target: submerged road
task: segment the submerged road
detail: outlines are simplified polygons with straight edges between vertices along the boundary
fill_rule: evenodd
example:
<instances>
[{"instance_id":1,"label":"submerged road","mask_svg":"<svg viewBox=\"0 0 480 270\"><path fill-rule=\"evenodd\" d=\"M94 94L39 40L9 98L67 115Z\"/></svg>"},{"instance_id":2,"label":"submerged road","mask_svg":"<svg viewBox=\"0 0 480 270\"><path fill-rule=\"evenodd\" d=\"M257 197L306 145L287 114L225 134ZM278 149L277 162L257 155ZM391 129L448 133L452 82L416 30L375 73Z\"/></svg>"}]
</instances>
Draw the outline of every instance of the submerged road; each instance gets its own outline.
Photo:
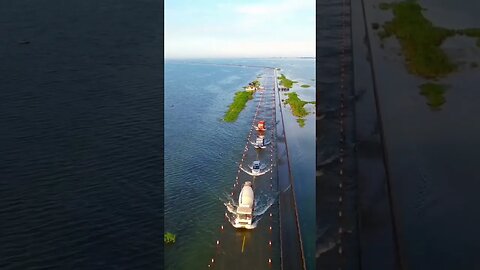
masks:
<instances>
[{"instance_id":1,"label":"submerged road","mask_svg":"<svg viewBox=\"0 0 480 270\"><path fill-rule=\"evenodd\" d=\"M285 134L285 127L284 125L281 93L279 92L276 104L279 108L277 114L279 114L279 122L276 129L277 139L278 167L277 165L278 175L278 183L280 192L279 197L280 206L281 248L282 269L306 269L304 254L299 221L298 213L295 196L293 176L291 170L288 149L287 138ZM278 92L278 84L275 73L275 91Z\"/></svg>"},{"instance_id":2,"label":"submerged road","mask_svg":"<svg viewBox=\"0 0 480 270\"><path fill-rule=\"evenodd\" d=\"M317 97L319 107L317 111L322 115L317 118L317 170L317 223L319 228L317 243L317 269L402 269L395 214L392 202L392 196L385 143L384 130L373 65L370 39L373 34L370 26L365 17L365 1L331 0L321 4L322 16L318 46L320 52L318 56L322 64L317 70L321 91Z\"/></svg>"},{"instance_id":3,"label":"submerged road","mask_svg":"<svg viewBox=\"0 0 480 270\"><path fill-rule=\"evenodd\" d=\"M266 90L256 92L253 99L256 109L246 141L245 147L238 165L247 168L255 160L259 160L267 165L270 171L261 176L254 177L247 174L238 167L236 179L232 182L232 187L229 195L236 203L243 184L247 181L252 181L255 197L255 218L257 226L251 230L234 228L230 222L233 217L226 209L223 222L219 227L219 235L216 244L215 254L208 263L207 267L214 269L280 269L280 247L278 217L278 206L276 202L277 192L275 153L275 135L272 129L275 125L275 93L273 89L274 81L273 72L265 72L262 84ZM257 133L254 127L259 120L264 120L268 126L265 135L271 142L265 149L255 149L249 141L255 141Z\"/></svg>"},{"instance_id":4,"label":"submerged road","mask_svg":"<svg viewBox=\"0 0 480 270\"><path fill-rule=\"evenodd\" d=\"M267 164L270 171L261 176L253 177L242 171L239 167L229 195L236 203L242 187L246 181L252 181L255 198L254 222L258 225L252 230L234 228L230 222L233 215L226 210L223 221L218 228L218 238L214 240L216 244L216 248L210 260L205 264L208 269L290 269L288 270L305 269L298 219L292 184L293 180L290 172L287 148L283 124L282 113L277 111L277 106L282 106L280 97L277 98L277 81L275 69L267 67L262 84L264 90L256 92L253 99L256 109L239 166L246 168L255 160L259 160L263 163ZM253 126L263 119L267 125L266 137L272 142L264 149L255 149L249 141L255 141L257 133Z\"/></svg>"}]
</instances>

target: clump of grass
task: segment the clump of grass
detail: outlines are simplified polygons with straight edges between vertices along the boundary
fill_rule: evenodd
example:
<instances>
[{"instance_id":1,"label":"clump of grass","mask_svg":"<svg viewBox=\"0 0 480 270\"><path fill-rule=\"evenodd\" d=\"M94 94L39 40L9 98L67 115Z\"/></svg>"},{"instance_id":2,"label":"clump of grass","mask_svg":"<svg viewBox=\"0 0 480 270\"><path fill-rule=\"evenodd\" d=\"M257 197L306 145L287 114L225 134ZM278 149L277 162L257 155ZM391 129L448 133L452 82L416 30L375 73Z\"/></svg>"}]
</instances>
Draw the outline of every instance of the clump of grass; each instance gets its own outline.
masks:
<instances>
[{"instance_id":1,"label":"clump of grass","mask_svg":"<svg viewBox=\"0 0 480 270\"><path fill-rule=\"evenodd\" d=\"M302 84L301 87L304 88L308 88L311 86L307 84Z\"/></svg>"},{"instance_id":2,"label":"clump of grass","mask_svg":"<svg viewBox=\"0 0 480 270\"><path fill-rule=\"evenodd\" d=\"M300 127L304 127L305 125L305 119L301 118L299 118L297 119L297 123L298 123Z\"/></svg>"},{"instance_id":3,"label":"clump of grass","mask_svg":"<svg viewBox=\"0 0 480 270\"><path fill-rule=\"evenodd\" d=\"M259 87L260 86L260 82L258 80L254 80L251 84L255 87Z\"/></svg>"},{"instance_id":4,"label":"clump of grass","mask_svg":"<svg viewBox=\"0 0 480 270\"><path fill-rule=\"evenodd\" d=\"M232 122L236 121L241 111L246 107L246 103L250 100L253 99L253 91L239 91L235 93L234 102L230 105L228 110L225 114L224 119L225 122Z\"/></svg>"},{"instance_id":5,"label":"clump of grass","mask_svg":"<svg viewBox=\"0 0 480 270\"><path fill-rule=\"evenodd\" d=\"M277 78L280 80L280 84L286 87L287 88L292 88L292 87L294 83L298 83L297 81L293 81L286 78L284 74L280 74L282 75Z\"/></svg>"},{"instance_id":6,"label":"clump of grass","mask_svg":"<svg viewBox=\"0 0 480 270\"><path fill-rule=\"evenodd\" d=\"M309 102L301 100L295 92L293 92L287 94L288 98L285 101L286 104L289 104L292 110L292 114L297 117L305 117L309 113L305 110L304 106L307 104L315 104L315 102Z\"/></svg>"},{"instance_id":7,"label":"clump of grass","mask_svg":"<svg viewBox=\"0 0 480 270\"><path fill-rule=\"evenodd\" d=\"M446 86L444 85L433 83L427 83L420 85L420 90L421 88L420 94L426 97L427 101L427 103L431 108L433 110L440 110L442 105L446 102L444 95L446 91Z\"/></svg>"},{"instance_id":8,"label":"clump of grass","mask_svg":"<svg viewBox=\"0 0 480 270\"><path fill-rule=\"evenodd\" d=\"M174 244L176 240L176 235L172 233L168 232L167 231L164 235L164 243L167 244Z\"/></svg>"},{"instance_id":9,"label":"clump of grass","mask_svg":"<svg viewBox=\"0 0 480 270\"><path fill-rule=\"evenodd\" d=\"M385 23L383 26L383 30L378 33L381 39L387 38L393 35L397 37L402 47L403 54L406 59L408 69L411 73L419 75L426 78L437 78L445 75L455 70L457 66L450 61L445 53L441 50L440 46L445 39L455 34L455 31L435 26L423 16L421 6L414 0L406 0L406 1L388 4L384 3L380 5L381 10L392 9L394 16L393 20Z\"/></svg>"}]
</instances>

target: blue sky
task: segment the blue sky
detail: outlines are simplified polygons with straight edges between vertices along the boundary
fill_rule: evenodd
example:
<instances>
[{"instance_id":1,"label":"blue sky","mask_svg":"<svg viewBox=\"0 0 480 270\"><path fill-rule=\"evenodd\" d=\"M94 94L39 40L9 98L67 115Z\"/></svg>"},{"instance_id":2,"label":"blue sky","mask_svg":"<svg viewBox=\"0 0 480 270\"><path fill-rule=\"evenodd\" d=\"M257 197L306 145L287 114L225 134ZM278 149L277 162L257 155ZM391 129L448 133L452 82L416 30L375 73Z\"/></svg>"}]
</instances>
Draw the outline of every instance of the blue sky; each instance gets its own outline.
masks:
<instances>
[{"instance_id":1,"label":"blue sky","mask_svg":"<svg viewBox=\"0 0 480 270\"><path fill-rule=\"evenodd\" d=\"M280 57L315 56L315 0L201 0L165 0L165 58L214 58L237 57Z\"/></svg>"}]
</instances>

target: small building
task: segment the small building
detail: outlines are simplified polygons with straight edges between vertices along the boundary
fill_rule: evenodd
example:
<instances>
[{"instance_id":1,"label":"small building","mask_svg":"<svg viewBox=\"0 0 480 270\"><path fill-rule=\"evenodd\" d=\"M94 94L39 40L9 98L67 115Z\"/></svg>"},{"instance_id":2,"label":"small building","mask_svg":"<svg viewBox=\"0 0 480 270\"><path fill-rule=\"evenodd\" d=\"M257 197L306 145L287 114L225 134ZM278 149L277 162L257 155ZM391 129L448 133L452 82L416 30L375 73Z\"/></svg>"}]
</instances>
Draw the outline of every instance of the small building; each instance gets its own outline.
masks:
<instances>
[{"instance_id":1,"label":"small building","mask_svg":"<svg viewBox=\"0 0 480 270\"><path fill-rule=\"evenodd\" d=\"M247 91L255 91L256 89L253 85L249 85L244 89Z\"/></svg>"}]
</instances>

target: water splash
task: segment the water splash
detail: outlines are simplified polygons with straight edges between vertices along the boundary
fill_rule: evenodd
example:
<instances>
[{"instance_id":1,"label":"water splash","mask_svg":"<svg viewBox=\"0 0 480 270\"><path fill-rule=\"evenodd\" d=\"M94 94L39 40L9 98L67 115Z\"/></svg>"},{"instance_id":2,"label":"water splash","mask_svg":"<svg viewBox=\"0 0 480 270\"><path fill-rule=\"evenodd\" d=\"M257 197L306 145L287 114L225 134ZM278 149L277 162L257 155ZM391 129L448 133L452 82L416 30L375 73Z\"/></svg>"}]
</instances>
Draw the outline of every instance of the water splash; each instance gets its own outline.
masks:
<instances>
[{"instance_id":1,"label":"water splash","mask_svg":"<svg viewBox=\"0 0 480 270\"><path fill-rule=\"evenodd\" d=\"M254 218L262 216L273 204L275 202L275 198L270 195L266 194L261 194L259 198L255 200L255 204L254 213L253 211Z\"/></svg>"},{"instance_id":2,"label":"water splash","mask_svg":"<svg viewBox=\"0 0 480 270\"><path fill-rule=\"evenodd\" d=\"M260 193L254 200L254 207L253 218L251 228L255 228L260 220L261 220L263 216L270 208L275 202L275 194ZM223 203L227 210L226 216L229 222L234 226L237 213L238 204L234 198L230 194L224 193L223 198L219 198L223 201Z\"/></svg>"}]
</instances>

